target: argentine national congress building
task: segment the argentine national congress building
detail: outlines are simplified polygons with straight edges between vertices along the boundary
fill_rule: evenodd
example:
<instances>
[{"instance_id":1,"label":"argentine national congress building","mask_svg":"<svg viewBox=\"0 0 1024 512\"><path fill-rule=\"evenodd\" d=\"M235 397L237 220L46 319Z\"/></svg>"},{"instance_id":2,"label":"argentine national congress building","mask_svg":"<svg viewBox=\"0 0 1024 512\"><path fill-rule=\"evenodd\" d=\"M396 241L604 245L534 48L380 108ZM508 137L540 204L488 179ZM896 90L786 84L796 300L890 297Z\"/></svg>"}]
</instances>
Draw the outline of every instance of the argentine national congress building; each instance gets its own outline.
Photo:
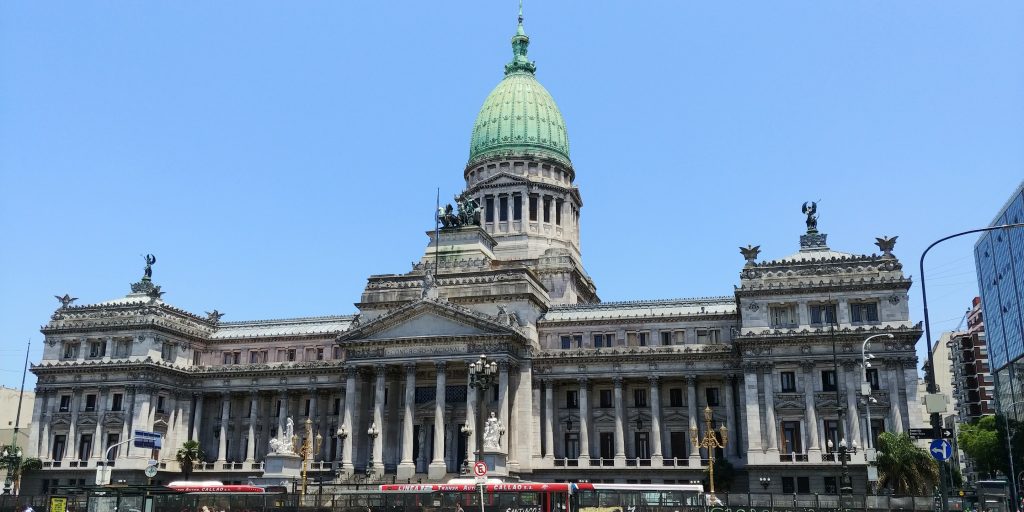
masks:
<instances>
[{"instance_id":1,"label":"argentine national congress building","mask_svg":"<svg viewBox=\"0 0 1024 512\"><path fill-rule=\"evenodd\" d=\"M503 79L487 97L474 124L465 172L464 210L479 208L477 215L441 215L448 226L432 232L421 259L396 273L370 276L354 310L338 316L223 322L219 312L200 314L172 306L148 263L143 277L121 298L80 305L66 297L44 327L43 360L30 367L38 378L29 452L35 452L44 462L34 481L24 482L23 492L92 482L109 449L140 429L163 434L164 446L158 453L126 445L110 449L114 481L145 482L144 470L150 459L158 460L157 482L180 480L175 451L187 440L198 440L209 461L199 465L193 478L241 483L261 475L269 441L281 433L289 417L304 437L306 419L324 441L313 456L312 474L350 481L368 473L386 481L443 481L457 476L467 458L476 458L478 419L493 414L503 428L497 448L508 477L534 481L650 482L663 484L705 479L709 453L694 446L690 433L727 427L726 447L714 450L722 473L730 465L732 491L760 490L760 477L771 476L770 490L777 493L836 492L841 467L836 456L840 440L856 441L862 453L850 457L854 491L863 492L867 479L862 447L882 431L906 431L918 404L915 344L922 328L909 320L908 291L912 284L893 252L894 239L876 241L880 254L836 252L818 229L814 204L805 204L806 219L794 222L793 253L773 259L760 258L758 246L746 245L737 256L738 279L723 276L723 288L733 285L729 295L680 299L600 302L595 281L586 271L580 245L582 192L576 185L565 120L548 91L537 81L521 16ZM469 384L468 368L481 355L497 363L493 386L480 393ZM888 333L871 345L875 358L867 371L861 366L861 344L869 336Z\"/></svg>"}]
</instances>

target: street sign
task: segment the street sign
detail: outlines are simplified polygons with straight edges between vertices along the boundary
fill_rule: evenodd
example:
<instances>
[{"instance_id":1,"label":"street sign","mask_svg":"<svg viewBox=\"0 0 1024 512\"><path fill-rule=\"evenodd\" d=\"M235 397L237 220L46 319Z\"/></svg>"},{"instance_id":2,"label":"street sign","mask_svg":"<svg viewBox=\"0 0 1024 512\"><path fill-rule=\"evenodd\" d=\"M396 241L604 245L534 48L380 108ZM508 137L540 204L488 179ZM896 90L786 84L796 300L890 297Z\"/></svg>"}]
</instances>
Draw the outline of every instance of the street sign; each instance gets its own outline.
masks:
<instances>
[{"instance_id":1,"label":"street sign","mask_svg":"<svg viewBox=\"0 0 1024 512\"><path fill-rule=\"evenodd\" d=\"M134 446L139 448L162 449L162 436L158 433L139 430L135 430L133 435L134 439Z\"/></svg>"},{"instance_id":2,"label":"street sign","mask_svg":"<svg viewBox=\"0 0 1024 512\"><path fill-rule=\"evenodd\" d=\"M936 460L941 462L949 459L952 454L952 446L950 442L944 439L934 439L929 446L929 452Z\"/></svg>"},{"instance_id":3,"label":"street sign","mask_svg":"<svg viewBox=\"0 0 1024 512\"><path fill-rule=\"evenodd\" d=\"M54 496L50 498L49 509L50 512L66 512L67 508L67 497L62 497Z\"/></svg>"},{"instance_id":4,"label":"street sign","mask_svg":"<svg viewBox=\"0 0 1024 512\"><path fill-rule=\"evenodd\" d=\"M910 437L914 439L935 439L940 438L951 439L955 436L953 430L948 428L942 428L937 430L932 428L910 428L909 433Z\"/></svg>"},{"instance_id":5,"label":"street sign","mask_svg":"<svg viewBox=\"0 0 1024 512\"><path fill-rule=\"evenodd\" d=\"M110 484L111 474L111 468L105 465L97 467L96 481L96 485L101 486Z\"/></svg>"},{"instance_id":6,"label":"street sign","mask_svg":"<svg viewBox=\"0 0 1024 512\"><path fill-rule=\"evenodd\" d=\"M488 469L486 463L482 461L477 461L474 465L473 469L475 476L480 477L486 477Z\"/></svg>"}]
</instances>

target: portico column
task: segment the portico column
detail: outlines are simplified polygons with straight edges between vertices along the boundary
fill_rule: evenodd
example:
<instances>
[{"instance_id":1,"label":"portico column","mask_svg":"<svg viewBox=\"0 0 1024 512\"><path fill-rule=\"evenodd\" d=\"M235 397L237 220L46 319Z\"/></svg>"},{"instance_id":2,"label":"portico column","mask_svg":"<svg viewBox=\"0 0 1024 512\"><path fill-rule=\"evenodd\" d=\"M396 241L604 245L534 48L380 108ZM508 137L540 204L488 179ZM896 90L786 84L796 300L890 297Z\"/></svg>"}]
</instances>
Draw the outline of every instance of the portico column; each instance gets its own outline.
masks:
<instances>
[{"instance_id":1,"label":"portico column","mask_svg":"<svg viewBox=\"0 0 1024 512\"><path fill-rule=\"evenodd\" d=\"M71 418L69 427L68 444L66 451L70 456L70 460L77 460L77 450L78 446L77 433L77 425L80 407L79 405L81 394L81 390L75 387L72 392L71 403Z\"/></svg>"},{"instance_id":2,"label":"portico column","mask_svg":"<svg viewBox=\"0 0 1024 512\"><path fill-rule=\"evenodd\" d=\"M889 377L889 384L888 389L889 395L891 422L889 430L896 433L902 433L904 426L902 412L900 407L899 392L899 382L900 374L903 370L902 365L899 361L888 361Z\"/></svg>"},{"instance_id":3,"label":"portico column","mask_svg":"<svg viewBox=\"0 0 1024 512\"><path fill-rule=\"evenodd\" d=\"M229 419L230 399L230 395L226 393L220 394L221 400L221 420L219 433L218 458L218 462L222 462L226 461L227 437L227 427Z\"/></svg>"},{"instance_id":4,"label":"portico column","mask_svg":"<svg viewBox=\"0 0 1024 512\"><path fill-rule=\"evenodd\" d=\"M96 409L96 423L92 446L93 453L89 455L89 458L95 458L100 459L103 455L103 445L102 437L103 417L106 410L106 401L108 394L109 388L104 386L99 388Z\"/></svg>"},{"instance_id":5,"label":"portico column","mask_svg":"<svg viewBox=\"0 0 1024 512\"><path fill-rule=\"evenodd\" d=\"M614 457L616 466L625 466L624 419L623 384L622 378L618 376L613 377L615 407L615 433L614 446L615 452Z\"/></svg>"},{"instance_id":6,"label":"portico column","mask_svg":"<svg viewBox=\"0 0 1024 512\"><path fill-rule=\"evenodd\" d=\"M778 452L777 437L777 429L774 402L774 393L773 386L774 380L773 367L770 363L765 366L766 372L764 376L765 412L765 422L768 451Z\"/></svg>"},{"instance_id":7,"label":"portico column","mask_svg":"<svg viewBox=\"0 0 1024 512\"><path fill-rule=\"evenodd\" d=\"M847 438L848 443L861 443L859 413L857 403L859 395L859 385L863 377L857 365L850 361L848 361L843 364L845 370L845 378L847 401L847 419L849 427Z\"/></svg>"},{"instance_id":8,"label":"portico column","mask_svg":"<svg viewBox=\"0 0 1024 512\"><path fill-rule=\"evenodd\" d=\"M193 416L192 428L190 432L189 439L199 441L201 429L202 411L204 403L204 395L201 393L193 393L193 402L196 404Z\"/></svg>"},{"instance_id":9,"label":"portico column","mask_svg":"<svg viewBox=\"0 0 1024 512\"><path fill-rule=\"evenodd\" d=\"M383 423L383 412L385 396L385 387L386 367L382 364L377 364L375 368L376 379L373 415L373 423L381 434L372 439L373 444L372 449L373 467L375 474L382 474L384 466L382 444L384 439L385 427Z\"/></svg>"},{"instance_id":10,"label":"portico column","mask_svg":"<svg viewBox=\"0 0 1024 512\"><path fill-rule=\"evenodd\" d=\"M816 412L814 396L815 392L813 384L813 371L815 367L814 362L807 362L802 365L803 373L803 390L805 398L805 428L807 433L808 443L808 450L809 460L816 460L818 452L820 454L818 428L818 422Z\"/></svg>"},{"instance_id":11,"label":"portico column","mask_svg":"<svg viewBox=\"0 0 1024 512\"><path fill-rule=\"evenodd\" d=\"M358 401L357 384L357 377L358 369L354 366L350 366L346 368L347 374L345 392L345 405L343 423L348 432L348 436L343 439L342 471L346 476L350 476L354 473L353 462L353 438L359 434L356 427L353 423L353 410L356 406Z\"/></svg>"},{"instance_id":12,"label":"portico column","mask_svg":"<svg viewBox=\"0 0 1024 512\"><path fill-rule=\"evenodd\" d=\"M736 421L734 395L736 375L732 374L726 376L724 383L726 415L727 428L730 430L732 439L731 444L733 453L739 455L741 451L737 448L742 440L741 436L745 433L739 427ZM729 450L727 449L722 452L728 457Z\"/></svg>"},{"instance_id":13,"label":"portico column","mask_svg":"<svg viewBox=\"0 0 1024 512\"><path fill-rule=\"evenodd\" d=\"M545 398L544 402L545 406L544 427L545 459L550 460L554 458L554 437L553 433L554 413L554 382L550 379L543 379Z\"/></svg>"},{"instance_id":14,"label":"portico column","mask_svg":"<svg viewBox=\"0 0 1024 512\"><path fill-rule=\"evenodd\" d=\"M281 391L280 396L280 407L278 417L278 429L279 433L283 433L286 428L287 419L290 413L289 402L289 393L287 389Z\"/></svg>"},{"instance_id":15,"label":"portico column","mask_svg":"<svg viewBox=\"0 0 1024 512\"><path fill-rule=\"evenodd\" d=\"M755 367L751 364L744 366L744 394L743 399L745 404L746 430L746 434L748 461L752 459L755 453L761 451L761 446L760 410L758 398L758 390L757 375L755 372Z\"/></svg>"},{"instance_id":16,"label":"portico column","mask_svg":"<svg viewBox=\"0 0 1024 512\"><path fill-rule=\"evenodd\" d=\"M403 415L401 448L402 452L401 459L397 469L396 477L400 480L412 478L415 474L415 464L413 460L413 437L414 429L413 420L415 400L416 372L416 363L405 363L405 395Z\"/></svg>"},{"instance_id":17,"label":"portico column","mask_svg":"<svg viewBox=\"0 0 1024 512\"><path fill-rule=\"evenodd\" d=\"M661 466L663 459L662 448L661 410L659 377L655 376L649 376L650 392L651 439L652 449L651 457L652 461L652 466ZM735 428L732 424L728 428Z\"/></svg>"},{"instance_id":18,"label":"portico column","mask_svg":"<svg viewBox=\"0 0 1024 512\"><path fill-rule=\"evenodd\" d=\"M590 453L590 441L589 437L590 429L590 418L589 379L585 377L578 378L579 388L578 394L579 410L580 436L580 467L589 467Z\"/></svg>"},{"instance_id":19,"label":"portico column","mask_svg":"<svg viewBox=\"0 0 1024 512\"><path fill-rule=\"evenodd\" d=\"M508 454L508 440L514 427L508 423L509 413L509 402L508 398L509 376L509 363L506 359L498 362L499 368L498 391L498 412L497 416L501 425L505 430L505 435L499 437L499 445L504 453Z\"/></svg>"},{"instance_id":20,"label":"portico column","mask_svg":"<svg viewBox=\"0 0 1024 512\"><path fill-rule=\"evenodd\" d=\"M255 426L257 419L258 397L258 393L256 390L252 390L250 394L249 411L249 422L245 462L251 462L255 461Z\"/></svg>"},{"instance_id":21,"label":"portico column","mask_svg":"<svg viewBox=\"0 0 1024 512\"><path fill-rule=\"evenodd\" d=\"M433 446L433 458L428 468L428 479L436 481L442 479L447 473L447 468L444 457L445 421L446 362L437 362L436 369L435 408Z\"/></svg>"},{"instance_id":22,"label":"portico column","mask_svg":"<svg viewBox=\"0 0 1024 512\"><path fill-rule=\"evenodd\" d=\"M112 337L107 337L105 341L105 349L103 359L105 361L109 361L113 357L114 345L114 341Z\"/></svg>"},{"instance_id":23,"label":"portico column","mask_svg":"<svg viewBox=\"0 0 1024 512\"><path fill-rule=\"evenodd\" d=\"M693 428L698 428L697 415L696 380L696 376L686 376L684 378L687 385L687 411L689 428L692 432ZM700 468L701 455L699 447L693 445L690 439L689 462L689 467Z\"/></svg>"}]
</instances>

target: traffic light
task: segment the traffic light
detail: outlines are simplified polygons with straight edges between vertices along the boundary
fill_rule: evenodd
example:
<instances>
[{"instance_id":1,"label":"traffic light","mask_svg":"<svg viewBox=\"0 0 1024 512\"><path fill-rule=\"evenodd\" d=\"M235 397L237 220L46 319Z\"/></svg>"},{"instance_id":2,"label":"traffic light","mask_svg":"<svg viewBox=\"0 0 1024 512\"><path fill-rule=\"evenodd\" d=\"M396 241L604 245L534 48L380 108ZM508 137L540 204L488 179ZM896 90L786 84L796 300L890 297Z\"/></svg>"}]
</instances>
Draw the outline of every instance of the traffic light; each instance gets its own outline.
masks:
<instances>
[{"instance_id":1,"label":"traffic light","mask_svg":"<svg viewBox=\"0 0 1024 512\"><path fill-rule=\"evenodd\" d=\"M926 361L922 367L924 374L925 381L929 387L936 386L936 389L933 390L929 389L930 392L938 392L936 384L935 386L934 376L931 363L930 361Z\"/></svg>"}]
</instances>

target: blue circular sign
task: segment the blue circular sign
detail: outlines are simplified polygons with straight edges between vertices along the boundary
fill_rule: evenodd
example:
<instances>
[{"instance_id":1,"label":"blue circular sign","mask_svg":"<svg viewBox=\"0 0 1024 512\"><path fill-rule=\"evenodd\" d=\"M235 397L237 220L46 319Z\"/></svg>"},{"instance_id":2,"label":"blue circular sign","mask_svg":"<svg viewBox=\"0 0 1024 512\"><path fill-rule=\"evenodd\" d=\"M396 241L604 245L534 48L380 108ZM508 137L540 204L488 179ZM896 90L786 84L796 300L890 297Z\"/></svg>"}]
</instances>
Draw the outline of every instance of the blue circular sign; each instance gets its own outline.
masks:
<instances>
[{"instance_id":1,"label":"blue circular sign","mask_svg":"<svg viewBox=\"0 0 1024 512\"><path fill-rule=\"evenodd\" d=\"M952 455L952 446L950 442L944 439L934 439L929 446L929 452L933 458L941 462L949 459Z\"/></svg>"}]
</instances>

